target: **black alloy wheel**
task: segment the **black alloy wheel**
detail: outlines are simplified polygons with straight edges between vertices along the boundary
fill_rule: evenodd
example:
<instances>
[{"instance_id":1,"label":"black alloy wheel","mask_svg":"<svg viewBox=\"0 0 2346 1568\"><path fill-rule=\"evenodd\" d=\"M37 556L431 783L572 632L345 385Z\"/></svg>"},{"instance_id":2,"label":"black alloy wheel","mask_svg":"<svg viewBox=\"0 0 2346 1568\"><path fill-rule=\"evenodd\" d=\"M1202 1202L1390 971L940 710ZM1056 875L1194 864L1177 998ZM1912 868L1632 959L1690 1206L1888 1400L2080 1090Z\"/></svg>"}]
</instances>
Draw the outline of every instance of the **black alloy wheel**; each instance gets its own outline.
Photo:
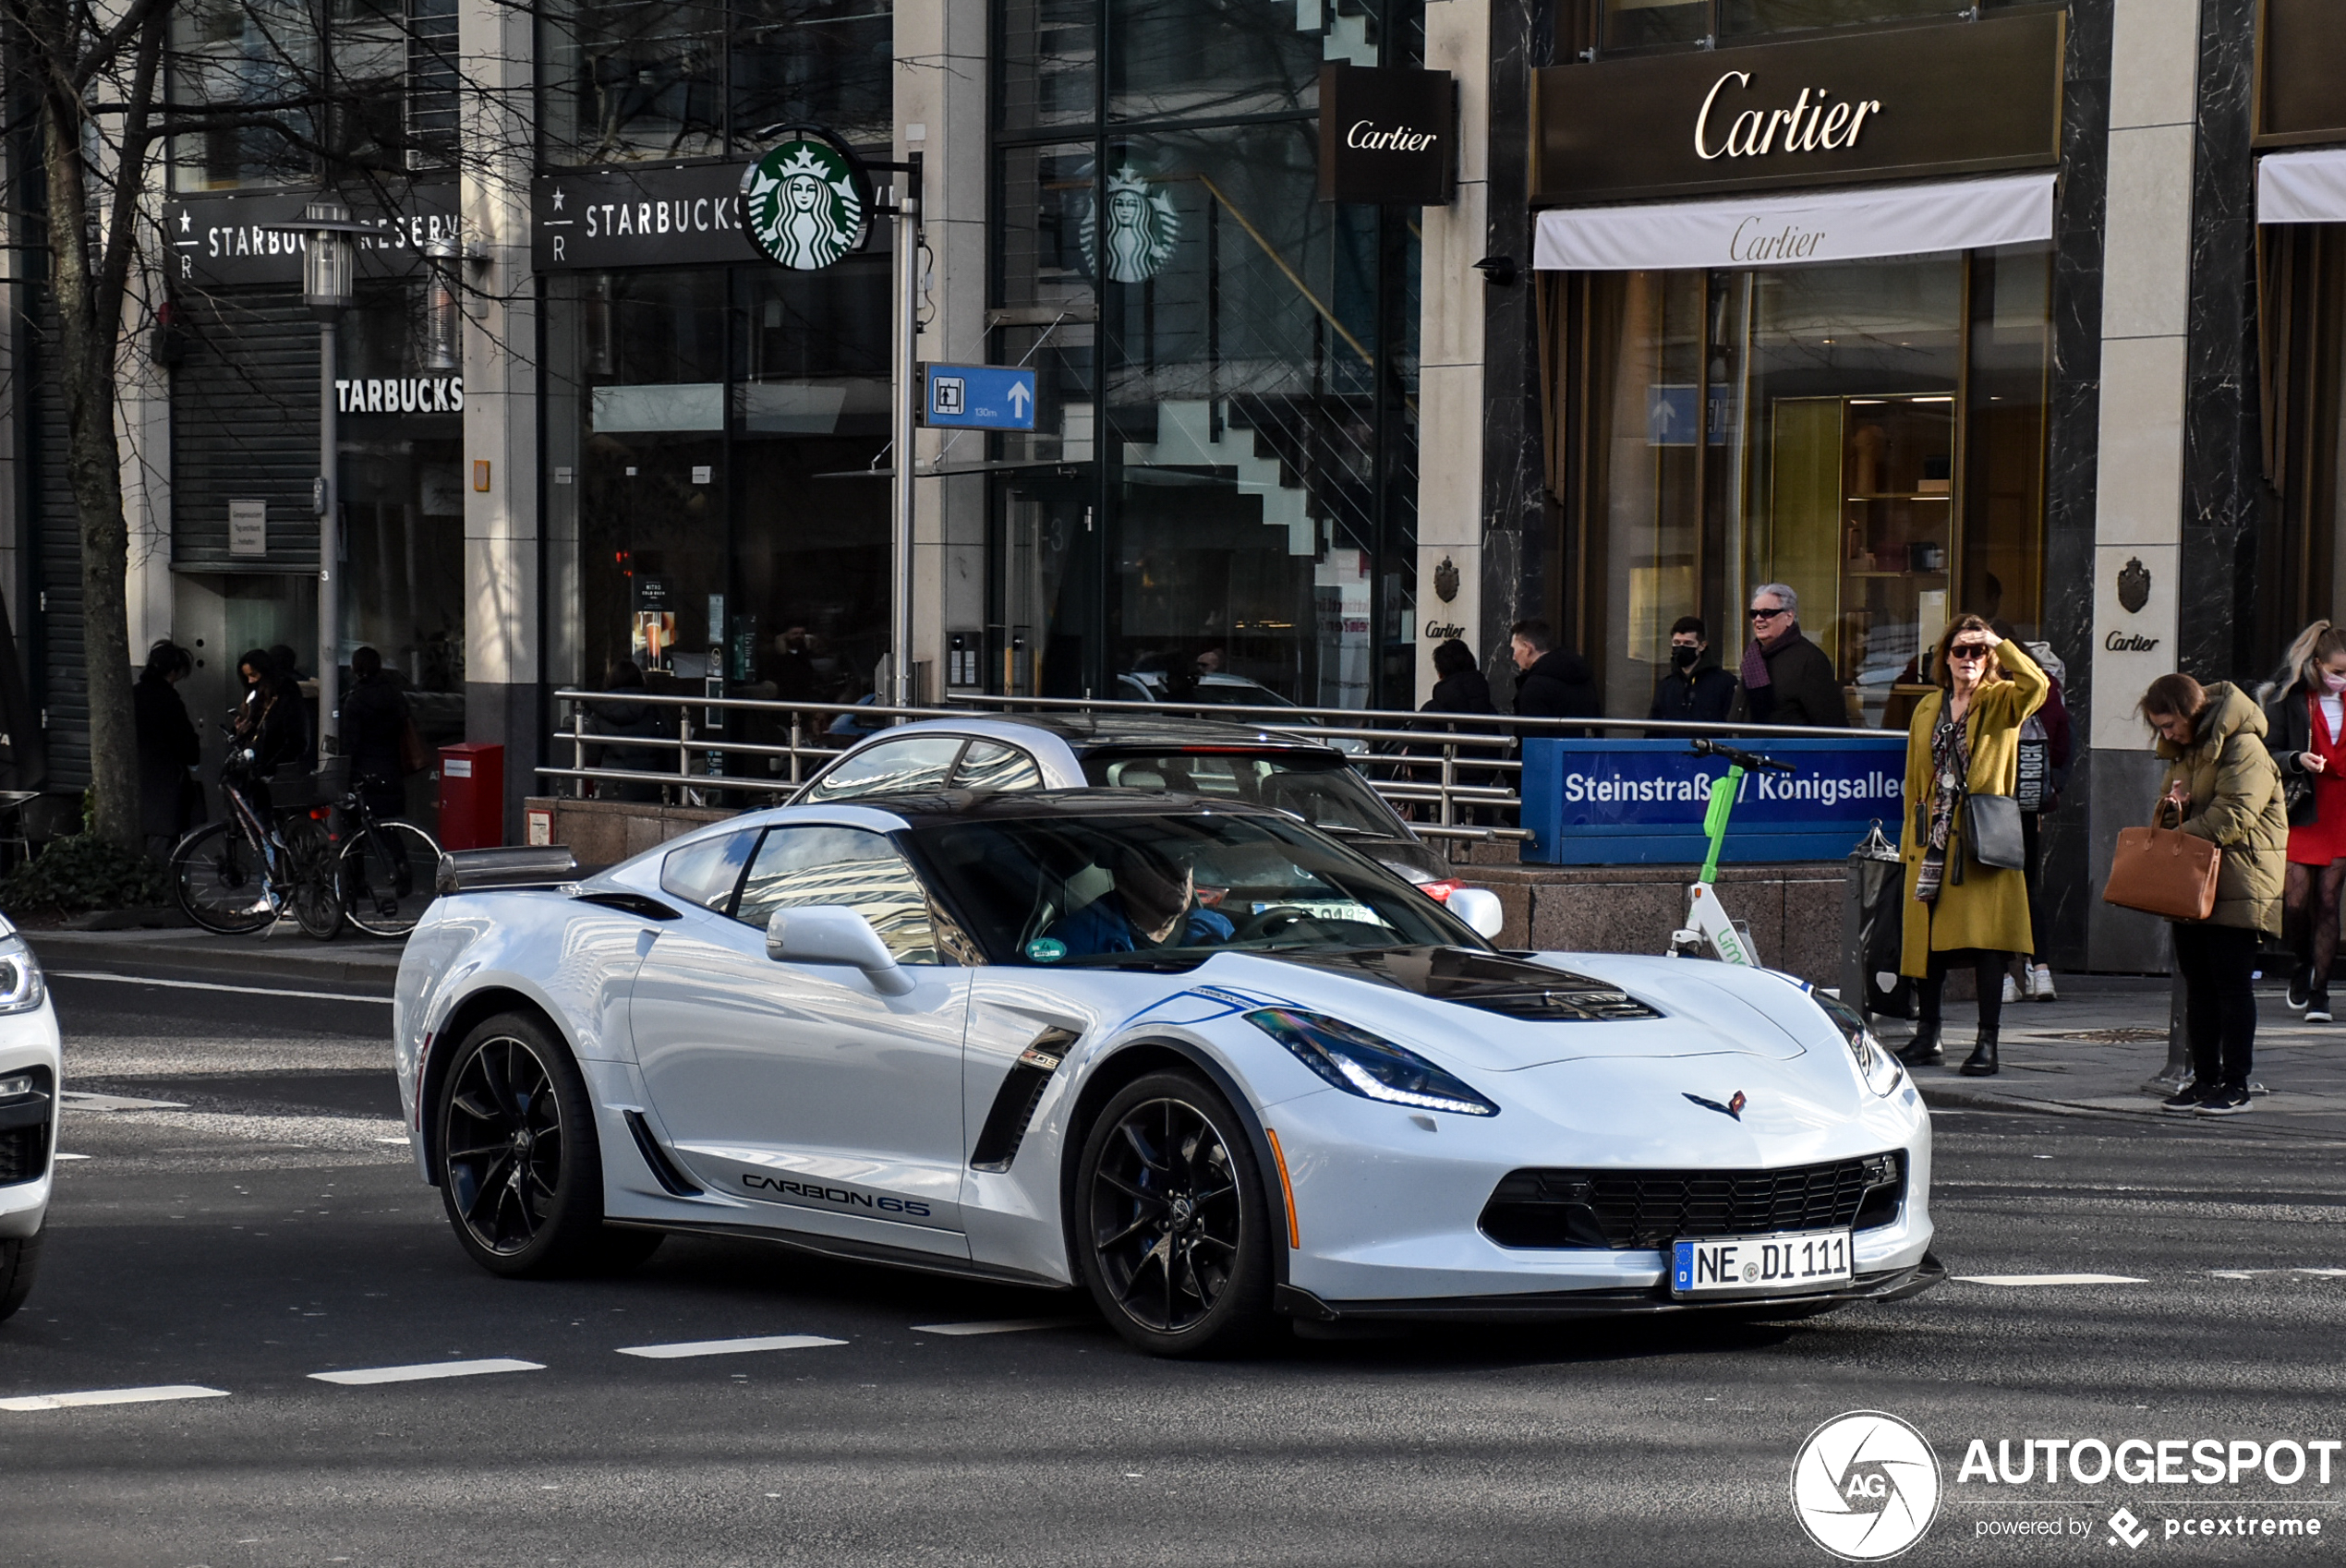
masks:
<instances>
[{"instance_id":1,"label":"black alloy wheel","mask_svg":"<svg viewBox=\"0 0 2346 1568\"><path fill-rule=\"evenodd\" d=\"M1191 1356L1235 1350L1259 1336L1267 1322L1271 1282L1270 1238L1260 1172L1233 1110L1210 1086L1189 1073L1154 1073L1125 1088L1106 1105L1085 1140L1077 1186L1079 1265L1103 1311L1130 1342L1158 1355Z\"/></svg>"},{"instance_id":2,"label":"black alloy wheel","mask_svg":"<svg viewBox=\"0 0 2346 1568\"><path fill-rule=\"evenodd\" d=\"M504 1013L477 1026L461 1043L441 1092L434 1161L449 1218L466 1251L492 1272L514 1277L554 1275L597 1265L622 1267L642 1260L660 1241L658 1232L611 1231L602 1224L600 1155L586 1086L569 1054L539 1019Z\"/></svg>"}]
</instances>

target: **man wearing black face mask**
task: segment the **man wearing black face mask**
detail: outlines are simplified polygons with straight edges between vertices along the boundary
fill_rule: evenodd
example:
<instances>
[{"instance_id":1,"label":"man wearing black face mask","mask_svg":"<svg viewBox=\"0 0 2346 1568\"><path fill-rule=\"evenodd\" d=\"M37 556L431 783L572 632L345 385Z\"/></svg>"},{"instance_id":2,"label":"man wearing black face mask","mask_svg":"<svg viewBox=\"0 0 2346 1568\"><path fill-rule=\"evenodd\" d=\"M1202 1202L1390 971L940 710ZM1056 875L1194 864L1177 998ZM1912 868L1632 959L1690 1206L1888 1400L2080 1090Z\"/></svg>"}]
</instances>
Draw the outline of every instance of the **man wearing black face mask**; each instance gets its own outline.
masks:
<instances>
[{"instance_id":1,"label":"man wearing black face mask","mask_svg":"<svg viewBox=\"0 0 2346 1568\"><path fill-rule=\"evenodd\" d=\"M1655 720L1723 722L1727 717L1737 687L1735 677L1722 669L1709 654L1704 624L1699 618L1691 615L1679 618L1673 626L1671 636L1671 669L1658 684L1649 717Z\"/></svg>"}]
</instances>

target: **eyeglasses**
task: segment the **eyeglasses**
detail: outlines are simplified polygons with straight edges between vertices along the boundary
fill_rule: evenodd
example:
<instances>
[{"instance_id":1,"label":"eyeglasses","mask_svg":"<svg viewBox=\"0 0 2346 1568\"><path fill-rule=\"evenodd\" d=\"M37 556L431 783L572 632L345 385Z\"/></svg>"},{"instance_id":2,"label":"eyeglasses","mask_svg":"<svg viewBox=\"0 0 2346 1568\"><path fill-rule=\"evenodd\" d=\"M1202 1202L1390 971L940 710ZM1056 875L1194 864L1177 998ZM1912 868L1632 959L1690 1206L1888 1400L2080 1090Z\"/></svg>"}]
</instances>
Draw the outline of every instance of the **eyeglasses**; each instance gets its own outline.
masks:
<instances>
[{"instance_id":1,"label":"eyeglasses","mask_svg":"<svg viewBox=\"0 0 2346 1568\"><path fill-rule=\"evenodd\" d=\"M1985 660L1993 650L1986 644L1960 644L1952 645L1949 650L1949 657L1953 659L1972 660Z\"/></svg>"},{"instance_id":2,"label":"eyeglasses","mask_svg":"<svg viewBox=\"0 0 2346 1568\"><path fill-rule=\"evenodd\" d=\"M1789 613L1789 611L1782 608L1767 609L1754 608L1749 612L1749 617L1754 622L1767 621Z\"/></svg>"}]
</instances>

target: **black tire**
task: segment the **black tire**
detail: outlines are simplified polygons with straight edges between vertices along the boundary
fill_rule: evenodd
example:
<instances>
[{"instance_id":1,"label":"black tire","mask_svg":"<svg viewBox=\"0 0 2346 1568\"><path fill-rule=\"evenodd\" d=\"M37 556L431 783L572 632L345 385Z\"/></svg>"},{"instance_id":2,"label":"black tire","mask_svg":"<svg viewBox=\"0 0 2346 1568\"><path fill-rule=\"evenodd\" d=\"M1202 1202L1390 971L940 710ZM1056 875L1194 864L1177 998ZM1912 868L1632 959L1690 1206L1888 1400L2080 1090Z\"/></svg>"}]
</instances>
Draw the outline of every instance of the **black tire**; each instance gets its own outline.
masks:
<instances>
[{"instance_id":1,"label":"black tire","mask_svg":"<svg viewBox=\"0 0 2346 1568\"><path fill-rule=\"evenodd\" d=\"M181 912L200 928L219 935L246 935L265 929L275 918L271 912L253 913L250 907L266 896L266 872L260 854L227 822L215 822L192 830L174 847L169 861L175 900Z\"/></svg>"},{"instance_id":2,"label":"black tire","mask_svg":"<svg viewBox=\"0 0 2346 1568\"><path fill-rule=\"evenodd\" d=\"M435 887L440 849L430 836L410 823L380 822L372 831L356 827L347 838L340 855L340 886L345 915L352 925L367 935L388 937L403 936L411 931L437 896Z\"/></svg>"},{"instance_id":3,"label":"black tire","mask_svg":"<svg viewBox=\"0 0 2346 1568\"><path fill-rule=\"evenodd\" d=\"M29 1295L36 1277L44 1232L37 1230L31 1236L0 1241L0 1321L5 1321L21 1307Z\"/></svg>"},{"instance_id":4,"label":"black tire","mask_svg":"<svg viewBox=\"0 0 2346 1568\"><path fill-rule=\"evenodd\" d=\"M569 1052L540 1018L506 1012L478 1024L458 1046L437 1099L432 1160L448 1215L461 1245L485 1269L505 1277L553 1277L639 1263L659 1244L659 1234L606 1227L601 1211L603 1168L587 1091Z\"/></svg>"},{"instance_id":5,"label":"black tire","mask_svg":"<svg viewBox=\"0 0 2346 1568\"><path fill-rule=\"evenodd\" d=\"M345 923L338 850L325 826L312 816L296 815L282 828L291 887L288 904L302 932L316 941L332 941L339 935Z\"/></svg>"},{"instance_id":6,"label":"black tire","mask_svg":"<svg viewBox=\"0 0 2346 1568\"><path fill-rule=\"evenodd\" d=\"M1070 1243L1080 1274L1109 1322L1133 1345L1161 1357L1200 1357L1240 1352L1260 1342L1271 1321L1272 1240L1264 1182L1243 1124L1222 1095L1192 1072L1167 1070L1148 1074L1117 1093L1094 1120L1083 1141L1071 1199Z\"/></svg>"}]
</instances>

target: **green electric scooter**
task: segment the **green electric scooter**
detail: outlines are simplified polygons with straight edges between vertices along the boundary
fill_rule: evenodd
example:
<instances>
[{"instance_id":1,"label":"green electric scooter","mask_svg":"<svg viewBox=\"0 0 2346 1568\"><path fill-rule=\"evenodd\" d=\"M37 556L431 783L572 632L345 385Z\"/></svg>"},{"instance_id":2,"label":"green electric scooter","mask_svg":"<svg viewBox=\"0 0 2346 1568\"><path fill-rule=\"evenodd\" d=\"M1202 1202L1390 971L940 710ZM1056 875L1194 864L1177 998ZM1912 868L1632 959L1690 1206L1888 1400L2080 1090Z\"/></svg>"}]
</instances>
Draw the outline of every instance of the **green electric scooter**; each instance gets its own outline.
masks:
<instances>
[{"instance_id":1,"label":"green electric scooter","mask_svg":"<svg viewBox=\"0 0 2346 1568\"><path fill-rule=\"evenodd\" d=\"M1750 967L1762 967L1747 927L1731 919L1715 891L1716 873L1732 811L1745 776L1749 772L1771 771L1790 775L1798 770L1789 764L1706 740L1692 742L1692 755L1724 757L1730 765L1726 774L1712 783L1704 822L1709 849L1697 881L1690 888L1687 922L1671 936L1668 956L1707 958Z\"/></svg>"}]
</instances>

